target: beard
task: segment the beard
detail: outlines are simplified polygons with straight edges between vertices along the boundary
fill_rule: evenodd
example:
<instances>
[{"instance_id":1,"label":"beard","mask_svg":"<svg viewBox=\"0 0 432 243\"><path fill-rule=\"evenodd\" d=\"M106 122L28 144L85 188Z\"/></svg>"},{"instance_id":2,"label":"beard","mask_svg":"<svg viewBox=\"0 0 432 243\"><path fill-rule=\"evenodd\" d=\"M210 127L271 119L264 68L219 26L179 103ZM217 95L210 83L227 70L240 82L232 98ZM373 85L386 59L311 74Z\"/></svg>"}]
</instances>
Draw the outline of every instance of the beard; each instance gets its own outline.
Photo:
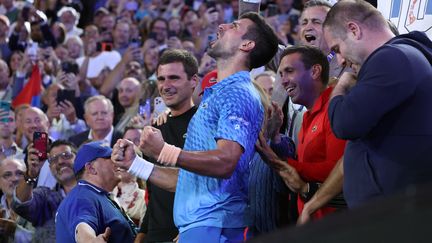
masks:
<instances>
[{"instance_id":1,"label":"beard","mask_svg":"<svg viewBox=\"0 0 432 243\"><path fill-rule=\"evenodd\" d=\"M232 48L228 50L224 49L224 47L219 43L221 42L217 42L213 44L213 46L208 49L207 53L208 55L216 60L221 59L227 59L235 54L235 50L236 49Z\"/></svg>"}]
</instances>

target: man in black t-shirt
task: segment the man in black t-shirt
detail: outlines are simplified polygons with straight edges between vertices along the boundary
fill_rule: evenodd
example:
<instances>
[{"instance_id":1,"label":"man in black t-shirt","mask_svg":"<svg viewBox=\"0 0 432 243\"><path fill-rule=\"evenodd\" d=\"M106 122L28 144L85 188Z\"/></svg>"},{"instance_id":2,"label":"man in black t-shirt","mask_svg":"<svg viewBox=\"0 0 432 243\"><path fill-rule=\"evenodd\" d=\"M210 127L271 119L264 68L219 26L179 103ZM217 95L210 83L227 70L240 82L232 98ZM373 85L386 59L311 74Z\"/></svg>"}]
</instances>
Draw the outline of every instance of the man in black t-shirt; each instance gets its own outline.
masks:
<instances>
[{"instance_id":1,"label":"man in black t-shirt","mask_svg":"<svg viewBox=\"0 0 432 243\"><path fill-rule=\"evenodd\" d=\"M194 105L192 99L193 92L199 81L198 74L198 64L195 58L192 54L184 50L166 50L160 58L156 73L158 90L167 107L171 108L165 123L155 127L161 130L164 139L166 143L182 148L184 144L187 134L187 128L190 120L197 109ZM147 181L149 197L149 201L146 213L139 233L135 242L171 242L177 236L178 231L173 222L173 214L174 192L167 191ZM157 162L147 157L146 159L160 166Z\"/></svg>"}]
</instances>

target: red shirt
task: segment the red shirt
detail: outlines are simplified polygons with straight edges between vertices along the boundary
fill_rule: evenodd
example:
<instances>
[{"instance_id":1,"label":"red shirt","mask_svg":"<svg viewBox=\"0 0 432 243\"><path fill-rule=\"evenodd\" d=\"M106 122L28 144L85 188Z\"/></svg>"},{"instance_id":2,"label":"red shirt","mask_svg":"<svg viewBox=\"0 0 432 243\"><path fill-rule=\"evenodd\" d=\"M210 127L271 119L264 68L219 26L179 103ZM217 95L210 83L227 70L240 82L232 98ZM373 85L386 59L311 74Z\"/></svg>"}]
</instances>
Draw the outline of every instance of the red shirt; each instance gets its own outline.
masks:
<instances>
[{"instance_id":1,"label":"red shirt","mask_svg":"<svg viewBox=\"0 0 432 243\"><path fill-rule=\"evenodd\" d=\"M302 125L299 134L297 148L298 160L288 159L288 163L295 168L305 182L322 182L326 179L336 163L343 155L346 142L345 140L337 139L331 129L328 114L329 97L333 89L334 88L330 87L323 91L316 101L311 110L307 111L304 115ZM324 208L315 212L314 216L319 218L328 212L335 211L331 208ZM299 197L299 212L301 213L304 203Z\"/></svg>"}]
</instances>

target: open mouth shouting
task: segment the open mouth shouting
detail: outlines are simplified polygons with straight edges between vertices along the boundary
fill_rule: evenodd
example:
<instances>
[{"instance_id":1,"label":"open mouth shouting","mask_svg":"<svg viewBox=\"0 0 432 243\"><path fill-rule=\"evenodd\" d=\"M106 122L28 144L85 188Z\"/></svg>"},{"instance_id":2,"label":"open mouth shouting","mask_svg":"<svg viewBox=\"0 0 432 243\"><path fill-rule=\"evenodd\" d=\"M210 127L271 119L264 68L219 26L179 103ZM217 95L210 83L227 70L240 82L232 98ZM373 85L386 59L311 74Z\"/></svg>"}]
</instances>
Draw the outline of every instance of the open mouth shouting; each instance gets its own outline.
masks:
<instances>
[{"instance_id":1,"label":"open mouth shouting","mask_svg":"<svg viewBox=\"0 0 432 243\"><path fill-rule=\"evenodd\" d=\"M311 34L305 34L304 36L304 40L305 40L307 44L314 45L316 45L316 41L317 39L315 35Z\"/></svg>"}]
</instances>

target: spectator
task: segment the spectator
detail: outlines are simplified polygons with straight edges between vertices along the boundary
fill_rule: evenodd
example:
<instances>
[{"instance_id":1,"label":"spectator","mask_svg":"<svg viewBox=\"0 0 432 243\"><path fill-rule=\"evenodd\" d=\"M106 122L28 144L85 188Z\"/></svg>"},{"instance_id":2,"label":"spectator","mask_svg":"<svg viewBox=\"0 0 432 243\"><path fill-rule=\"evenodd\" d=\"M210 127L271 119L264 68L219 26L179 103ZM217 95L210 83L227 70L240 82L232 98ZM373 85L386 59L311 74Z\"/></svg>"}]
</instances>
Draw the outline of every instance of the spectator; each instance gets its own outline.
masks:
<instances>
[{"instance_id":1,"label":"spectator","mask_svg":"<svg viewBox=\"0 0 432 243\"><path fill-rule=\"evenodd\" d=\"M287 162L281 161L270 149L267 145L265 139L259 139L263 147L259 147L264 160L270 163L284 180L286 185L294 192L299 193L298 206L298 210L301 214L305 202L309 199L307 194L310 190L310 183L323 182L331 171L338 160L342 157L345 145L345 140L337 139L331 130L327 111L329 102L329 97L333 87L327 88L329 77L329 65L326 57L317 47L303 46L291 47L284 50L279 68L283 86L294 103L304 105L308 110L304 115L299 137L299 143L297 149L297 159L289 158ZM324 208L313 215L317 218L321 218L326 214L334 211L334 208Z\"/></svg>"},{"instance_id":2,"label":"spectator","mask_svg":"<svg viewBox=\"0 0 432 243\"><path fill-rule=\"evenodd\" d=\"M39 173L38 168L32 167L28 167L25 179L21 179L15 191L15 195L12 206L18 215L30 221L35 228L34 241L39 242L56 242L55 235L55 217L58 208L65 195L69 193L76 184L76 180L73 171L73 162L76 155L76 149L74 145L64 140L58 140L52 143L48 151L49 157L49 166L51 173L56 177L56 186L52 189L45 187L41 187L33 188L34 184L30 178L37 176ZM37 156L32 155L34 160L38 160Z\"/></svg>"},{"instance_id":3,"label":"spectator","mask_svg":"<svg viewBox=\"0 0 432 243\"><path fill-rule=\"evenodd\" d=\"M2 115L1 117L6 117L7 122L3 120L4 118L0 122L0 160L4 160L7 157L12 157L18 159L23 160L24 158L23 150L18 146L14 140L14 132L16 128L15 115L13 111L4 111L0 109L0 114L6 113L6 116Z\"/></svg>"},{"instance_id":4,"label":"spectator","mask_svg":"<svg viewBox=\"0 0 432 243\"><path fill-rule=\"evenodd\" d=\"M74 60L75 60L83 56L84 56L84 44L82 40L79 36L72 36L68 37L65 43L66 47L67 46L69 57L70 58Z\"/></svg>"},{"instance_id":5,"label":"spectator","mask_svg":"<svg viewBox=\"0 0 432 243\"><path fill-rule=\"evenodd\" d=\"M249 165L250 172L248 186L249 208L248 212L250 220L247 233L247 238L257 236L264 233L270 232L276 229L294 221L286 211L288 206L289 192L282 179L261 157L256 151ZM279 135L279 130L283 120L282 110L276 104L272 104L267 93L257 83L253 83L259 92L265 112L265 119L263 123L262 132L266 140L271 142L272 149L274 149L280 158L286 159L295 155L295 144L285 135Z\"/></svg>"},{"instance_id":6,"label":"spectator","mask_svg":"<svg viewBox=\"0 0 432 243\"><path fill-rule=\"evenodd\" d=\"M140 84L138 80L134 78L124 78L119 84L117 88L118 92L118 99L120 104L124 111L122 114L116 113L114 120L117 116L118 121L116 124L115 129L120 132L124 134L124 130L129 123L132 118L138 113L138 106L140 95Z\"/></svg>"},{"instance_id":7,"label":"spectator","mask_svg":"<svg viewBox=\"0 0 432 243\"><path fill-rule=\"evenodd\" d=\"M29 168L33 166L40 168L40 174L35 178L37 181L37 186L45 186L51 188L55 186L56 182L55 178L49 169L49 165L48 161L41 161L32 159L29 155L38 153L38 151L33 148L33 140L34 132L43 132L47 133L50 125L47 117L40 108L32 107L28 107L23 114L22 120L23 124L23 133L29 143L29 144L24 151L24 153L26 156L25 160Z\"/></svg>"},{"instance_id":8,"label":"spectator","mask_svg":"<svg viewBox=\"0 0 432 243\"><path fill-rule=\"evenodd\" d=\"M117 140L117 139L121 138L121 133L113 129L113 107L111 101L102 95L97 95L99 96L94 96L87 99L84 105L84 114L85 120L87 124L90 129L70 137L69 140L73 143L78 147L87 141L100 141L104 144L108 146L113 146Z\"/></svg>"},{"instance_id":9,"label":"spectator","mask_svg":"<svg viewBox=\"0 0 432 243\"><path fill-rule=\"evenodd\" d=\"M15 0L3 0L2 3L1 9L0 10L0 14L3 14L8 17L9 21L12 23L14 23L18 19L20 11L16 6L17 4Z\"/></svg>"},{"instance_id":10,"label":"spectator","mask_svg":"<svg viewBox=\"0 0 432 243\"><path fill-rule=\"evenodd\" d=\"M198 68L197 62L193 55L183 50L167 50L162 56L157 68L158 88L162 98L170 110L165 124L154 126L160 129L165 140L169 143L179 147L183 147L185 140L185 134L187 134L187 127L190 120L197 110L192 101L192 94L194 89L198 82L198 78L196 75ZM171 241L177 236L178 231L174 224L173 218L174 192L159 186L151 181L147 180L147 188L149 195L149 200L147 212L137 238L137 242L158 242ZM154 164L161 165L161 164L151 159ZM177 175L178 171L176 168L175 172ZM175 78L177 74L179 78Z\"/></svg>"},{"instance_id":11,"label":"spectator","mask_svg":"<svg viewBox=\"0 0 432 243\"><path fill-rule=\"evenodd\" d=\"M66 39L67 39L72 36L77 36L79 37L83 32L83 30L77 27L80 17L80 13L73 8L71 7L62 7L57 14L59 20L64 26L66 30Z\"/></svg>"},{"instance_id":12,"label":"spectator","mask_svg":"<svg viewBox=\"0 0 432 243\"><path fill-rule=\"evenodd\" d=\"M58 94L60 90L65 90L64 86L59 83L53 83L46 89L46 93L44 97L47 105L47 111L46 113L51 125L49 129L49 133L51 137L55 140L60 139L67 139L73 135L80 133L87 129L87 127L84 121L78 118L77 112L75 107L76 105L81 106L81 102L79 102L79 96L74 99L76 100L70 100L66 99L62 101L58 102ZM66 73L62 78L68 78Z\"/></svg>"},{"instance_id":13,"label":"spectator","mask_svg":"<svg viewBox=\"0 0 432 243\"><path fill-rule=\"evenodd\" d=\"M0 15L0 58L8 62L12 53L9 47L8 38L9 40L9 33L10 23L9 19L5 16L4 15Z\"/></svg>"},{"instance_id":14,"label":"spectator","mask_svg":"<svg viewBox=\"0 0 432 243\"><path fill-rule=\"evenodd\" d=\"M0 60L0 96L1 100L6 101L11 101L12 97L12 88L10 76L10 71L8 66L6 62L1 59Z\"/></svg>"},{"instance_id":15,"label":"spectator","mask_svg":"<svg viewBox=\"0 0 432 243\"><path fill-rule=\"evenodd\" d=\"M149 31L150 29L150 35L152 35L148 37L155 39L160 47L166 44L168 36L168 23L165 19L161 18L156 18L151 22L150 26Z\"/></svg>"},{"instance_id":16,"label":"spectator","mask_svg":"<svg viewBox=\"0 0 432 243\"><path fill-rule=\"evenodd\" d=\"M113 38L114 50L116 50L123 57L124 53L128 47L131 34L131 28L130 23L127 22L123 20L122 21L118 21L115 26L113 32Z\"/></svg>"},{"instance_id":17,"label":"spectator","mask_svg":"<svg viewBox=\"0 0 432 243\"><path fill-rule=\"evenodd\" d=\"M30 107L31 106L27 104L23 104L16 107L15 108L15 113L16 131L16 135L15 140L17 144L20 148L24 148L28 145L28 141L24 135L24 128L23 113L24 115L26 109Z\"/></svg>"},{"instance_id":18,"label":"spectator","mask_svg":"<svg viewBox=\"0 0 432 243\"><path fill-rule=\"evenodd\" d=\"M262 88L269 97L271 97L273 92L273 88L276 74L274 72L270 71L267 71L260 74L259 74L254 78L254 82L255 82Z\"/></svg>"},{"instance_id":19,"label":"spectator","mask_svg":"<svg viewBox=\"0 0 432 243\"><path fill-rule=\"evenodd\" d=\"M17 242L21 243L30 242L32 239L32 231L26 228L31 228L27 221L20 217L12 208L13 194L14 189L17 185L19 181L23 179L26 168L22 160L8 158L6 159L2 159L0 163L0 189L4 194L0 198L0 221L2 221L2 240L4 240L4 236L8 237L8 233L3 231L7 228L5 225L12 224L15 232L12 237L10 237L13 242ZM5 219L10 221L3 221Z\"/></svg>"},{"instance_id":20,"label":"spectator","mask_svg":"<svg viewBox=\"0 0 432 243\"><path fill-rule=\"evenodd\" d=\"M110 198L109 192L113 190L120 180L120 175L110 158L112 150L108 147L102 146L100 142L91 142L82 146L78 151L73 168L75 174L79 181L77 185L66 197L59 206L56 218L56 237L58 242L89 242L97 239L112 242L133 242L136 234L135 226L128 216L123 213L119 205Z\"/></svg>"},{"instance_id":21,"label":"spectator","mask_svg":"<svg viewBox=\"0 0 432 243\"><path fill-rule=\"evenodd\" d=\"M86 70L86 78L90 79L94 87L99 90L101 83L98 84L94 82L100 75L104 69L113 70L118 63L121 59L121 55L117 52L102 48L109 46L107 45L104 46L94 38L88 38L84 44L85 52L85 56L78 58L76 61L79 65L81 69ZM87 65L84 65L86 62L87 61Z\"/></svg>"},{"instance_id":22,"label":"spectator","mask_svg":"<svg viewBox=\"0 0 432 243\"><path fill-rule=\"evenodd\" d=\"M121 180L113 190L112 194L114 195L114 198L118 203L126 212L128 215L136 225L141 225L141 223L146 211L146 205L145 198L147 197L144 189L140 188L136 178L129 173L125 171L121 171ZM125 132L123 138L133 142L135 146L139 146L139 140L141 135L142 129L131 127L126 127Z\"/></svg>"},{"instance_id":23,"label":"spectator","mask_svg":"<svg viewBox=\"0 0 432 243\"><path fill-rule=\"evenodd\" d=\"M10 77L11 77L15 75L22 60L23 60L23 56L24 54L20 51L14 51L11 56L10 61L9 59Z\"/></svg>"},{"instance_id":24,"label":"spectator","mask_svg":"<svg viewBox=\"0 0 432 243\"><path fill-rule=\"evenodd\" d=\"M424 34L414 31L409 34L395 37L380 12L365 1L340 1L330 10L324 23L324 35L328 45L334 50L340 63L353 64L360 68L357 82L352 77L337 84L332 94L329 109L330 124L337 137L349 140L343 161L344 175L344 195L350 208L359 206L376 197L390 195L410 185L431 182L432 168L430 162L430 152L432 148L431 131L432 114L426 111L432 104L432 98L429 93L423 91L432 89L431 79L432 70L430 61L432 57L431 42ZM366 109L366 104L373 104L373 109Z\"/></svg>"}]
</instances>

